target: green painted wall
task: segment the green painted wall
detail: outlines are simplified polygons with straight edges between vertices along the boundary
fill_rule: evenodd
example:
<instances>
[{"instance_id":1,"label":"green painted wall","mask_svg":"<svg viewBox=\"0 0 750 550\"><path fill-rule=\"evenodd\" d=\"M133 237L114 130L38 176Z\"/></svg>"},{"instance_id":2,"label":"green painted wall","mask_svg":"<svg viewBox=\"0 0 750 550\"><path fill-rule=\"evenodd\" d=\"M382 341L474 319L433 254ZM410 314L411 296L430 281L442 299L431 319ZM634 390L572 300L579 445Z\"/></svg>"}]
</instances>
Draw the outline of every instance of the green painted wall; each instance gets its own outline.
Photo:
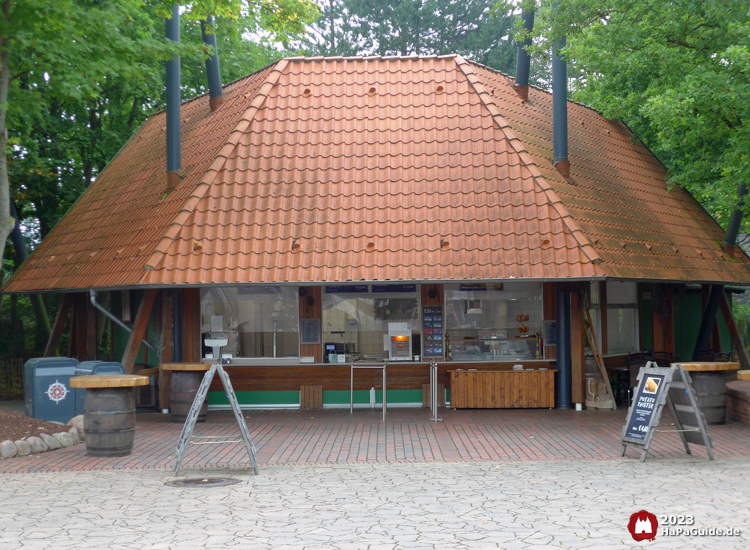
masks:
<instances>
[{"instance_id":1,"label":"green painted wall","mask_svg":"<svg viewBox=\"0 0 750 550\"><path fill-rule=\"evenodd\" d=\"M702 309L702 292L684 292L681 298L676 293L675 308L675 343L676 353L681 361L691 361L700 328L703 314ZM731 337L723 316L720 312L718 316L722 347L721 351L729 353L732 351ZM729 299L731 303L731 295L727 295Z\"/></svg>"},{"instance_id":2,"label":"green painted wall","mask_svg":"<svg viewBox=\"0 0 750 550\"><path fill-rule=\"evenodd\" d=\"M237 391L236 394L239 405L299 405L300 401L299 391ZM422 403L422 390L388 390L388 403ZM341 405L350 403L350 392L345 390L323 390L323 405L337 404ZM214 391L208 393L209 405L228 405L229 401L224 393L219 391ZM370 404L370 390L355 390L354 395L354 404ZM382 390L376 390L376 403L382 403Z\"/></svg>"}]
</instances>

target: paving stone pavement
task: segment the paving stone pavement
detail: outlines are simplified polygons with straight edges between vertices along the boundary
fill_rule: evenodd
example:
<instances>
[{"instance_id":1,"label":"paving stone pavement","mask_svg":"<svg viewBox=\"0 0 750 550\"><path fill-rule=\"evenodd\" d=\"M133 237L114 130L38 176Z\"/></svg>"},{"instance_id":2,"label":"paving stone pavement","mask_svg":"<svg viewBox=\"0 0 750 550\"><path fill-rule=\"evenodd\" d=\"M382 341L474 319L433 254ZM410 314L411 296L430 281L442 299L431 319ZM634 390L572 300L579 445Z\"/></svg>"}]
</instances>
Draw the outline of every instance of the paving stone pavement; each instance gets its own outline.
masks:
<instances>
[{"instance_id":1,"label":"paving stone pavement","mask_svg":"<svg viewBox=\"0 0 750 550\"><path fill-rule=\"evenodd\" d=\"M7 474L2 476L0 515L0 549L195 549L199 548L288 549L473 549L494 548L529 550L556 548L605 550L617 548L684 549L750 549L750 458L727 458L711 462L704 459L647 461L597 461L291 465L264 467L256 477L244 469L183 470L180 478L228 476L242 481L227 487L179 488L164 485L175 477L167 470L113 471ZM626 528L630 515L642 509L660 515L693 515L695 528L740 528L741 536L669 537L658 534L654 542L634 542Z\"/></svg>"}]
</instances>

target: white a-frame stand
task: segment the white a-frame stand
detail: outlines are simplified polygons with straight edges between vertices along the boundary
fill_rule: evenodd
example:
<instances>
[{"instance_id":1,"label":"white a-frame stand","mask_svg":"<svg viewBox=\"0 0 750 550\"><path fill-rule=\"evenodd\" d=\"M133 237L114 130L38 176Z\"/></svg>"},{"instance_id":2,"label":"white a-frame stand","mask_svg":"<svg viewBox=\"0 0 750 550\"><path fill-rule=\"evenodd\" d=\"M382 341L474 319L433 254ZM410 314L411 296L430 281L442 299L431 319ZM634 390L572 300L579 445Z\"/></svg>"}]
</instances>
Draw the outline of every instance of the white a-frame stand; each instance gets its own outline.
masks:
<instances>
[{"instance_id":1,"label":"white a-frame stand","mask_svg":"<svg viewBox=\"0 0 750 550\"><path fill-rule=\"evenodd\" d=\"M205 374L183 427L177 448L177 461L175 467L175 476L178 475L188 444L224 444L244 442L254 474L258 475L258 470L255 447L241 412L230 380L221 363L221 347L227 344L227 339L206 339L205 344L214 348L214 357L219 359L219 363L213 364ZM207 396L208 390L216 372L218 372L235 417L240 429L241 440L198 442L192 441L192 434L202 405ZM224 439L224 436L209 436L203 438L210 438L215 437Z\"/></svg>"}]
</instances>

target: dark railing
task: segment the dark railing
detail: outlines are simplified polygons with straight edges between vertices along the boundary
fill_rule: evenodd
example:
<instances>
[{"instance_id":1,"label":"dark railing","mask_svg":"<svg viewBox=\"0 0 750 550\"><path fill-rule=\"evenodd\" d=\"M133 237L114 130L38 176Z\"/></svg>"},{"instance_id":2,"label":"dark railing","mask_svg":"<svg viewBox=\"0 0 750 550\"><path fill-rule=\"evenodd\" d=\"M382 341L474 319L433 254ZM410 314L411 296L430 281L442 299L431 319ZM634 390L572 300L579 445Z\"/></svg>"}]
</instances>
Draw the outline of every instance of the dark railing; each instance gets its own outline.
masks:
<instances>
[{"instance_id":1,"label":"dark railing","mask_svg":"<svg viewBox=\"0 0 750 550\"><path fill-rule=\"evenodd\" d=\"M11 358L7 359L0 359L0 393L3 389L7 391L22 392L24 385L24 366L27 360L23 358Z\"/></svg>"}]
</instances>

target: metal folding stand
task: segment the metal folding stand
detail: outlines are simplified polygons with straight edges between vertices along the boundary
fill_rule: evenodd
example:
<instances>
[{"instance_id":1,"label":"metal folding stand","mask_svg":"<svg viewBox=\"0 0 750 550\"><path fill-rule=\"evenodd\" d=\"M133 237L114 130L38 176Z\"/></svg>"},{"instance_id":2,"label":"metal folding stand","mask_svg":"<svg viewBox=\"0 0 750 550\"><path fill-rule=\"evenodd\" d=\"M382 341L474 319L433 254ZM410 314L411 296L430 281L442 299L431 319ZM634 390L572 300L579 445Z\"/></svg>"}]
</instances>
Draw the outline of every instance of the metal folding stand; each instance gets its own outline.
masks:
<instances>
[{"instance_id":1,"label":"metal folding stand","mask_svg":"<svg viewBox=\"0 0 750 550\"><path fill-rule=\"evenodd\" d=\"M438 418L438 407L439 403L438 398L439 391L438 384L438 365L436 361L430 361L430 403L434 422L442 422L442 418Z\"/></svg>"},{"instance_id":2,"label":"metal folding stand","mask_svg":"<svg viewBox=\"0 0 750 550\"><path fill-rule=\"evenodd\" d=\"M353 362L350 365L350 414L353 413L353 399L354 385L353 381L355 369L382 369L382 381L383 389L382 393L383 397L382 401L383 421L386 421L387 405L387 363L380 365L359 365L355 366Z\"/></svg>"},{"instance_id":3,"label":"metal folding stand","mask_svg":"<svg viewBox=\"0 0 750 550\"><path fill-rule=\"evenodd\" d=\"M210 369L205 374L194 400L181 433L176 452L177 456L174 476L178 475L186 449L188 445L208 444L215 444L244 443L254 474L258 475L258 470L255 447L241 412L230 380L222 365L221 347L227 344L227 339L205 339L206 346L213 347L214 358L218 358L218 363L212 365ZM225 441L195 442L191 439L225 439L225 436L191 436L202 405L207 396L208 390L216 372L218 372L235 417L240 429L241 439Z\"/></svg>"}]
</instances>

